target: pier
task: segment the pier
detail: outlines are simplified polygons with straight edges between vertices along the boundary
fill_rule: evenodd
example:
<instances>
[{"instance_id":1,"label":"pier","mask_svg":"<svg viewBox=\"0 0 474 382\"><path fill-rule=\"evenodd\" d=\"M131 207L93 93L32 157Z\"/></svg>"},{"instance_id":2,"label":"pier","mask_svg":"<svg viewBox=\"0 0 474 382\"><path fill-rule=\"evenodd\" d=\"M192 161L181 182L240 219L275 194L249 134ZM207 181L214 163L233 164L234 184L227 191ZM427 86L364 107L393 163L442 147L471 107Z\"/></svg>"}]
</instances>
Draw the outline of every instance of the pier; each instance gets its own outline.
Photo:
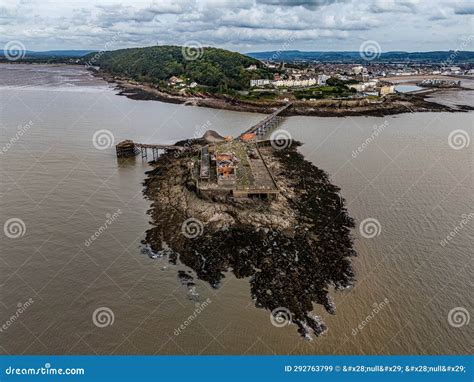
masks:
<instances>
[{"instance_id":1,"label":"pier","mask_svg":"<svg viewBox=\"0 0 474 382\"><path fill-rule=\"evenodd\" d=\"M131 140L126 140L121 142L116 145L116 151L117 157L132 157L141 154L142 159L148 159L148 150L150 150L154 161L159 158L160 150L163 152L174 151L183 151L187 148L180 146L170 145L156 144L152 144L136 143Z\"/></svg>"},{"instance_id":2,"label":"pier","mask_svg":"<svg viewBox=\"0 0 474 382\"><path fill-rule=\"evenodd\" d=\"M130 140L124 140L116 145L116 153L117 157L133 157L141 154L142 159L148 160L148 150L150 150L153 160L157 160L160 154L160 149L162 152L175 151L183 151L187 149L187 147L181 146L157 144L151 144L137 143ZM264 119L251 127L245 131L239 136L239 140L245 141L245 137L254 136L257 141L261 139L270 131L277 127L283 118L282 113L290 107L291 107L293 103L289 102L269 115Z\"/></svg>"},{"instance_id":3,"label":"pier","mask_svg":"<svg viewBox=\"0 0 474 382\"><path fill-rule=\"evenodd\" d=\"M243 132L237 139L220 137L218 136L216 141L204 143L199 150L200 155L195 158L192 172L199 194L211 198L219 196L230 196L238 198L248 198L255 197L267 199L275 198L280 191L271 172L258 148L272 144L265 136L279 124L283 118L282 114L293 104L289 102ZM159 158L160 152L182 152L189 150L189 146L137 143L130 140L124 140L116 145L116 151L117 157L133 157L141 154L143 160L148 160L148 151L150 150L154 161Z\"/></svg>"},{"instance_id":4,"label":"pier","mask_svg":"<svg viewBox=\"0 0 474 382\"><path fill-rule=\"evenodd\" d=\"M281 114L293 105L293 103L289 102L271 114L261 121L256 124L252 126L244 132L239 136L240 140L244 135L255 134L257 139L264 137L267 133L275 128L281 122L283 118Z\"/></svg>"}]
</instances>

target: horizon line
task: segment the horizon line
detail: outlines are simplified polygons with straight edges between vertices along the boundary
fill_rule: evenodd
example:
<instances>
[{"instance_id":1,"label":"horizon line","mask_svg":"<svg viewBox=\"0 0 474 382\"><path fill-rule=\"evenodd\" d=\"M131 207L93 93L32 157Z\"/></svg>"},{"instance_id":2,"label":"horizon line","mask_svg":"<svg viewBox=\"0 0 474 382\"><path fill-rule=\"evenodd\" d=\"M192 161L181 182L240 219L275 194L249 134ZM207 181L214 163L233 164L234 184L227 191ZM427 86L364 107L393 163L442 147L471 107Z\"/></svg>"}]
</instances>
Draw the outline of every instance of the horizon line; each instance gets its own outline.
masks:
<instances>
[{"instance_id":1,"label":"horizon line","mask_svg":"<svg viewBox=\"0 0 474 382\"><path fill-rule=\"evenodd\" d=\"M53 48L37 50L30 49L26 49L25 52L31 52L38 53L56 51L56 52L67 51L88 51L92 52L99 51L114 51L126 49L136 49L163 46L173 46L182 47L187 45L169 44L164 44L162 45L154 45L131 47L127 47L110 50L86 48L69 48L57 49ZM282 52L295 52L310 53L314 52L335 53L357 53L361 50L311 50L289 49L285 50L277 49L272 49L268 50L262 50L248 51L242 54L255 53ZM441 52L470 52L474 53L474 50L468 50L449 49L445 50L393 50L381 51L380 54L397 52L408 53L418 53ZM210 45L203 45L202 48L214 48L237 52L237 51ZM16 49L1 49L2 52L13 51Z\"/></svg>"}]
</instances>

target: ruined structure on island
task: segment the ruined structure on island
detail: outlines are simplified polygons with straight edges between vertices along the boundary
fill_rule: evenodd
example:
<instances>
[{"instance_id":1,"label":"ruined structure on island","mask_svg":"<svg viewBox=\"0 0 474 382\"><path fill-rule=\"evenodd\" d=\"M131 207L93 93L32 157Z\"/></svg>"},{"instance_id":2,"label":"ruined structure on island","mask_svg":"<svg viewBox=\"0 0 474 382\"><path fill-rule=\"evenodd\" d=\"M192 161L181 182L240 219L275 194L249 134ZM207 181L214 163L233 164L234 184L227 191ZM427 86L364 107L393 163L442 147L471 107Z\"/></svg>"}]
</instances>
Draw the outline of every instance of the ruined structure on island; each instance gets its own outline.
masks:
<instances>
[{"instance_id":1,"label":"ruined structure on island","mask_svg":"<svg viewBox=\"0 0 474 382\"><path fill-rule=\"evenodd\" d=\"M259 150L259 145L266 145L270 141L263 139L270 131L277 127L282 118L281 114L293 104L287 103L262 120L248 129L236 139L229 137L224 138L213 132L209 132L201 139L199 145L195 142L191 145L167 145L135 143L131 140L125 140L116 145L117 157L129 157L141 154L143 159L147 159L148 152L150 148L154 160L158 159L160 149L166 152L173 151L179 152L192 151L190 156L194 159L190 167L196 186L197 191L202 197L229 196L238 198L247 197L272 198L280 192L273 176Z\"/></svg>"},{"instance_id":2,"label":"ruined structure on island","mask_svg":"<svg viewBox=\"0 0 474 382\"><path fill-rule=\"evenodd\" d=\"M416 84L421 87L438 88L457 88L461 87L461 82L459 79L458 81L441 79L433 78L435 79L426 79L421 81Z\"/></svg>"},{"instance_id":3,"label":"ruined structure on island","mask_svg":"<svg viewBox=\"0 0 474 382\"><path fill-rule=\"evenodd\" d=\"M236 138L220 136L217 132L209 130L201 138L185 140L175 144L183 150L162 155L153 165L144 183L144 193L152 202L149 213L152 217L152 227L147 231L142 252L153 259L167 257L171 264L189 267L178 271L178 279L188 290L188 298L200 301L195 277L207 283L213 288L219 288L229 271L237 278L249 280L250 294L256 307L267 309L271 314L271 320L280 320L281 309L291 323L295 324L299 333L307 339L325 332L326 326L320 317L312 314L313 304L321 304L330 315L336 312L329 293L331 289L341 290L349 287L355 282L350 260L355 254L350 233L355 224L348 215L338 188L330 183L329 176L304 158L297 150L298 144L282 131L277 131L268 138L268 133L277 126L277 113L252 127Z\"/></svg>"},{"instance_id":4,"label":"ruined structure on island","mask_svg":"<svg viewBox=\"0 0 474 382\"><path fill-rule=\"evenodd\" d=\"M233 140L228 142L216 143L208 145L201 148L200 153L200 160L194 164L193 174L195 179L198 193L204 197L223 196L244 197L254 197L271 198L280 192L273 177L258 149L257 143L244 142L240 140Z\"/></svg>"}]
</instances>

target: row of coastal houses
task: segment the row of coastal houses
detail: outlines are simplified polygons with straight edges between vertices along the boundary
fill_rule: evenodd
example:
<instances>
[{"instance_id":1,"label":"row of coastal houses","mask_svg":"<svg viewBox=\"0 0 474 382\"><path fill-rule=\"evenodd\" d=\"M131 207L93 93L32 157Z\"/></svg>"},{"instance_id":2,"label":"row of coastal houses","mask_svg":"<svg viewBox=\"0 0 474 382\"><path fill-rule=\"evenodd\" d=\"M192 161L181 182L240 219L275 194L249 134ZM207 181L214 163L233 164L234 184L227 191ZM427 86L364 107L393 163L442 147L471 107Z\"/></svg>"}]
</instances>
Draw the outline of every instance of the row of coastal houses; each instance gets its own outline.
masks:
<instances>
[{"instance_id":1,"label":"row of coastal houses","mask_svg":"<svg viewBox=\"0 0 474 382\"><path fill-rule=\"evenodd\" d=\"M305 87L317 85L321 86L326 84L326 80L331 77L323 74L317 77L313 77L304 79L276 79L272 80L268 79L260 79L250 80L250 87L263 87L267 86L280 87Z\"/></svg>"},{"instance_id":2,"label":"row of coastal houses","mask_svg":"<svg viewBox=\"0 0 474 382\"><path fill-rule=\"evenodd\" d=\"M190 82L187 80L175 76L171 76L168 80L168 85L172 87L176 87L180 88L181 87L185 87L194 88L198 86L199 85L195 82L194 81Z\"/></svg>"},{"instance_id":3,"label":"row of coastal houses","mask_svg":"<svg viewBox=\"0 0 474 382\"><path fill-rule=\"evenodd\" d=\"M360 93L364 93L368 95L373 95L384 96L395 92L395 85L387 82L380 81L376 79L372 79L372 80L365 82L354 84L347 85L348 87L353 89Z\"/></svg>"}]
</instances>

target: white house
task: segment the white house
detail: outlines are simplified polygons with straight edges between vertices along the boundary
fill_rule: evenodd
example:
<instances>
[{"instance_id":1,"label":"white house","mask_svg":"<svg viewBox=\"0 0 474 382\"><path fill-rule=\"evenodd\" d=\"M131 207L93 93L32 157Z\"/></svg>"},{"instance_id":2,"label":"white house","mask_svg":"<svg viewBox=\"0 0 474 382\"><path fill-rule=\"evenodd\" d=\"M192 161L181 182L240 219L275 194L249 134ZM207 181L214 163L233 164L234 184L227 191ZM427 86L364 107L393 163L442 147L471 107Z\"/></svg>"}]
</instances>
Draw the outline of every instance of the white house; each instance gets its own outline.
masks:
<instances>
[{"instance_id":1,"label":"white house","mask_svg":"<svg viewBox=\"0 0 474 382\"><path fill-rule=\"evenodd\" d=\"M317 80L317 84L320 85L326 85L326 80L330 78L330 76L323 74L319 75L318 74Z\"/></svg>"},{"instance_id":2,"label":"white house","mask_svg":"<svg viewBox=\"0 0 474 382\"><path fill-rule=\"evenodd\" d=\"M270 80L268 79L258 79L254 80L250 80L250 86L252 87L261 86L270 85Z\"/></svg>"}]
</instances>

